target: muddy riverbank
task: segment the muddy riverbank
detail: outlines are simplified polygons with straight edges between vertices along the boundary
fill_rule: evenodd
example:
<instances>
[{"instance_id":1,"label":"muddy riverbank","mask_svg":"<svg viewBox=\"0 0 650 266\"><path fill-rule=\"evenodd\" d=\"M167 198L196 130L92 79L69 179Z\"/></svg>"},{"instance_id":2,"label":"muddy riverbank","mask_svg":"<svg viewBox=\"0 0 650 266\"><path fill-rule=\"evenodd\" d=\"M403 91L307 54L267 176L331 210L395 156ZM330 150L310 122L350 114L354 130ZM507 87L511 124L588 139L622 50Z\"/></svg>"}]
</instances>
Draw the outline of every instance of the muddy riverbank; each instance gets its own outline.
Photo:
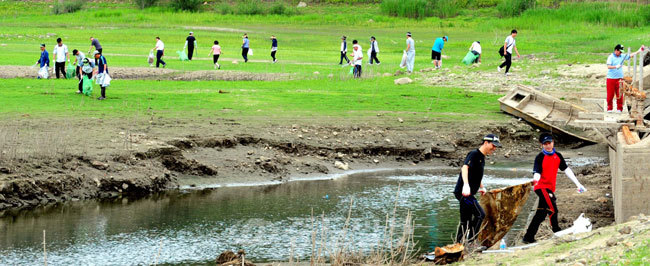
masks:
<instances>
[{"instance_id":1,"label":"muddy riverbank","mask_svg":"<svg viewBox=\"0 0 650 266\"><path fill-rule=\"evenodd\" d=\"M2 128L2 156L0 170L0 210L16 209L88 199L116 198L126 196L136 197L183 187L195 187L231 184L252 184L264 182L286 182L293 178L331 175L351 170L386 168L459 167L466 153L479 146L481 137L489 131L501 135L504 147L488 158L487 165L493 167L509 167L515 162L532 161L539 148L536 140L538 131L525 123L514 119L498 124L475 124L460 132L455 132L443 125L431 129L390 123L353 123L343 121L336 126L319 123L273 124L259 127L259 123L227 120L174 122L159 120L152 123L95 120L89 121L42 121L28 118L10 122ZM578 197L568 196L562 197L562 189L572 190L572 185L564 185L564 178L559 178L558 196L584 206L576 209L592 208L594 202L605 195L609 168L588 161L577 171L590 191ZM560 144L564 154L570 158L604 158L606 148L597 145L578 148L580 143L566 141L570 145ZM614 216L594 207L594 213L603 216L605 224ZM572 221L574 216L568 209L559 207L567 210L567 216L560 216L562 222ZM74 131L84 132L94 138L75 138ZM57 127L57 123L65 129L49 134L47 128ZM590 186L595 176L604 179ZM605 204L611 204L611 199L599 199ZM35 131L44 139L34 138Z\"/></svg>"}]
</instances>

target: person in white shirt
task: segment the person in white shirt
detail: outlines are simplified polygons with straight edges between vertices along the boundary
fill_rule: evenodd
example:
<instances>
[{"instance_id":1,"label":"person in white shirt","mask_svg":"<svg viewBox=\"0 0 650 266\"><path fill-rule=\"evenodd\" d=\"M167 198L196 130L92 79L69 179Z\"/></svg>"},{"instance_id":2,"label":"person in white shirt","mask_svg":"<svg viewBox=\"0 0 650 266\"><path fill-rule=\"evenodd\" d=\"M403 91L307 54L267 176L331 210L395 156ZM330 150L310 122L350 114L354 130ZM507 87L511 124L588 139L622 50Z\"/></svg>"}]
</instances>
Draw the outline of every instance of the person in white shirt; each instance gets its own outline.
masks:
<instances>
[{"instance_id":1,"label":"person in white shirt","mask_svg":"<svg viewBox=\"0 0 650 266\"><path fill-rule=\"evenodd\" d=\"M407 55L406 64L408 74L413 72L415 56L414 40L412 39L411 34L410 32L407 32L407 36L406 45L407 43L406 52Z\"/></svg>"},{"instance_id":2,"label":"person in white shirt","mask_svg":"<svg viewBox=\"0 0 650 266\"><path fill-rule=\"evenodd\" d=\"M81 73L81 68L83 65L83 63L85 56L82 52L76 49L74 49L72 53L73 53L73 56L75 56L75 60L73 63L76 67L76 74L77 78L81 81L82 78ZM79 86L80 90L79 90L81 93L81 85Z\"/></svg>"},{"instance_id":3,"label":"person in white shirt","mask_svg":"<svg viewBox=\"0 0 650 266\"><path fill-rule=\"evenodd\" d=\"M469 49L474 55L478 55L477 56L473 63L480 63L481 61L482 48L481 47L480 41L477 41L473 42Z\"/></svg>"},{"instance_id":4,"label":"person in white shirt","mask_svg":"<svg viewBox=\"0 0 650 266\"><path fill-rule=\"evenodd\" d=\"M374 60L377 64L378 65L380 65L380 61L377 59L377 55L379 52L379 51L376 39L373 35L370 40L371 48L370 64L372 65Z\"/></svg>"},{"instance_id":5,"label":"person in white shirt","mask_svg":"<svg viewBox=\"0 0 650 266\"><path fill-rule=\"evenodd\" d=\"M354 69L353 73L355 78L360 78L362 71L362 64L363 54L361 46L359 45L357 40L353 40L353 57Z\"/></svg>"},{"instance_id":6,"label":"person in white shirt","mask_svg":"<svg viewBox=\"0 0 650 266\"><path fill-rule=\"evenodd\" d=\"M53 52L55 60L55 68L56 78L58 79L60 78L59 73L62 73L64 79L66 79L65 64L66 61L69 61L68 53L68 49L67 46L62 43L62 39L61 38L57 38L57 44L54 48Z\"/></svg>"},{"instance_id":7,"label":"person in white shirt","mask_svg":"<svg viewBox=\"0 0 650 266\"><path fill-rule=\"evenodd\" d=\"M156 55L157 59L156 64L156 68L158 68L161 63L163 64L163 68L165 68L166 64L162 59L162 58L164 54L164 44L161 40L160 37L156 37L156 44L154 48L155 51L156 49Z\"/></svg>"},{"instance_id":8,"label":"person in white shirt","mask_svg":"<svg viewBox=\"0 0 650 266\"><path fill-rule=\"evenodd\" d=\"M520 55L517 49L515 41L515 37L517 36L517 30L513 29L510 36L509 36L505 39L504 48L504 53L505 61L497 68L500 73L503 67L506 67L505 74L507 77L509 74L509 70L511 66L512 62L511 60L512 58L512 54L513 48L516 53L517 53L517 57L520 58Z\"/></svg>"},{"instance_id":9,"label":"person in white shirt","mask_svg":"<svg viewBox=\"0 0 650 266\"><path fill-rule=\"evenodd\" d=\"M351 63L347 56L347 49L346 36L342 36L341 40L342 40L341 44L340 53L340 60L339 65L342 65L343 59L345 59L347 64Z\"/></svg>"}]
</instances>

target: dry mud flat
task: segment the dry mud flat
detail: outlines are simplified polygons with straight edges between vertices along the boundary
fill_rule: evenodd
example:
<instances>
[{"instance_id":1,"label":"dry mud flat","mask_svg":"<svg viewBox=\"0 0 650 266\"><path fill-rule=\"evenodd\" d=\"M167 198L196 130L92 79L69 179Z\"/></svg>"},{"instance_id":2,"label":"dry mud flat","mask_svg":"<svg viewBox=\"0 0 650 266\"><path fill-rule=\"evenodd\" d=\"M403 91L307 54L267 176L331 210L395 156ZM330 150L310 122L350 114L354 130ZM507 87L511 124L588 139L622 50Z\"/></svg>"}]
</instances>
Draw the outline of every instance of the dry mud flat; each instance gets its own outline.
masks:
<instances>
[{"instance_id":1,"label":"dry mud flat","mask_svg":"<svg viewBox=\"0 0 650 266\"><path fill-rule=\"evenodd\" d=\"M263 81L286 80L290 79L291 75L283 73L256 73L235 71L217 70L187 71L183 71L159 68L135 67L110 67L109 70L113 79L140 80L140 79L149 80L177 80L181 81L210 80L239 81ZM0 78L35 78L37 75L38 67L24 66L0 66ZM54 69L50 67L50 78L54 75Z\"/></svg>"}]
</instances>

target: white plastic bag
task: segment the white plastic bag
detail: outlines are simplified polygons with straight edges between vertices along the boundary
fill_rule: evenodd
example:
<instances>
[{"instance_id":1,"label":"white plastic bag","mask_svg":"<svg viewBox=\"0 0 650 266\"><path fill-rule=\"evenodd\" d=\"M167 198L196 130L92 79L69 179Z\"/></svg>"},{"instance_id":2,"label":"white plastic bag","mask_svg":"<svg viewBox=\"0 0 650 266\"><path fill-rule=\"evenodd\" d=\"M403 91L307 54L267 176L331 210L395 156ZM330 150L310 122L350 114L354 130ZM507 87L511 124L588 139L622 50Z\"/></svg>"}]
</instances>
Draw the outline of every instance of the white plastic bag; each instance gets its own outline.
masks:
<instances>
[{"instance_id":1,"label":"white plastic bag","mask_svg":"<svg viewBox=\"0 0 650 266\"><path fill-rule=\"evenodd\" d=\"M406 50L405 52L404 50L403 55L400 65L401 68L405 68L406 67L407 55Z\"/></svg>"},{"instance_id":2,"label":"white plastic bag","mask_svg":"<svg viewBox=\"0 0 650 266\"><path fill-rule=\"evenodd\" d=\"M38 73L38 77L42 79L48 79L49 75L49 73L47 65L46 65L39 69Z\"/></svg>"},{"instance_id":3,"label":"white plastic bag","mask_svg":"<svg viewBox=\"0 0 650 266\"><path fill-rule=\"evenodd\" d=\"M148 58L148 62L150 66L152 66L154 61L155 56L154 55L153 50L150 50L150 52Z\"/></svg>"},{"instance_id":4,"label":"white plastic bag","mask_svg":"<svg viewBox=\"0 0 650 266\"><path fill-rule=\"evenodd\" d=\"M105 73L103 76L101 81L102 87L106 87L110 86L110 83L112 79L108 73Z\"/></svg>"},{"instance_id":5,"label":"white plastic bag","mask_svg":"<svg viewBox=\"0 0 650 266\"><path fill-rule=\"evenodd\" d=\"M248 55L251 55L252 57L253 53L253 49L249 49L248 51Z\"/></svg>"},{"instance_id":6,"label":"white plastic bag","mask_svg":"<svg viewBox=\"0 0 650 266\"><path fill-rule=\"evenodd\" d=\"M367 55L369 59L371 58L372 50L372 48L369 48L367 51Z\"/></svg>"},{"instance_id":7,"label":"white plastic bag","mask_svg":"<svg viewBox=\"0 0 650 266\"><path fill-rule=\"evenodd\" d=\"M554 233L555 237L560 237L565 235L583 233L587 232L591 232L592 228L592 223L591 225L590 219L584 217L584 213L580 213L582 214L574 221L572 226L564 230Z\"/></svg>"}]
</instances>

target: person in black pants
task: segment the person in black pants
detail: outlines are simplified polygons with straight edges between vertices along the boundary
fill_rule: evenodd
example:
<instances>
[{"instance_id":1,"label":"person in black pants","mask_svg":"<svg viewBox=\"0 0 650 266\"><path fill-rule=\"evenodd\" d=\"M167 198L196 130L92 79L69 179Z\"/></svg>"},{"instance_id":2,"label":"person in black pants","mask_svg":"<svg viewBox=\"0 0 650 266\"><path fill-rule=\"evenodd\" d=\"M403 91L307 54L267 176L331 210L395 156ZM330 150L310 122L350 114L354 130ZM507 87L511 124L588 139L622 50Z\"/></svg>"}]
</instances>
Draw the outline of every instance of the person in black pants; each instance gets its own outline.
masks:
<instances>
[{"instance_id":1,"label":"person in black pants","mask_svg":"<svg viewBox=\"0 0 650 266\"><path fill-rule=\"evenodd\" d=\"M245 61L243 62L247 62L248 60L247 56L249 51L250 45L249 40L247 34L245 34L243 35L242 52L242 57L243 57Z\"/></svg>"},{"instance_id":2,"label":"person in black pants","mask_svg":"<svg viewBox=\"0 0 650 266\"><path fill-rule=\"evenodd\" d=\"M340 60L339 65L342 65L343 59L345 59L347 64L349 64L350 61L347 56L347 49L346 36L342 36L341 40L342 40L340 52Z\"/></svg>"},{"instance_id":3,"label":"person in black pants","mask_svg":"<svg viewBox=\"0 0 650 266\"><path fill-rule=\"evenodd\" d=\"M587 190L577 179L572 171L567 165L562 155L554 150L554 142L551 134L545 132L540 135L539 140L542 146L542 151L535 158L533 173L533 180L534 190L539 199L537 210L527 229L526 233L523 238L523 242L527 244L536 242L535 237L539 226L548 215L553 232L561 231L558 222L558 211L555 194L557 172L560 170L564 171L566 175L577 187L579 194Z\"/></svg>"},{"instance_id":4,"label":"person in black pants","mask_svg":"<svg viewBox=\"0 0 650 266\"><path fill-rule=\"evenodd\" d=\"M197 39L193 36L193 32L189 32L189 36L186 38L185 47L187 47L188 53L188 58L191 62L193 55L194 49L199 47L198 46L196 40Z\"/></svg>"},{"instance_id":5,"label":"person in black pants","mask_svg":"<svg viewBox=\"0 0 650 266\"><path fill-rule=\"evenodd\" d=\"M95 58L97 62L96 66L97 66L97 77L100 81L103 77L103 75L108 74L108 67L107 62L104 56L97 51L95 51L94 54L94 58ZM105 93L106 87L103 86L103 84L100 84L101 92L101 96L96 99L101 100L102 100L106 99L106 95Z\"/></svg>"},{"instance_id":6,"label":"person in black pants","mask_svg":"<svg viewBox=\"0 0 650 266\"><path fill-rule=\"evenodd\" d=\"M517 31L518 30L514 29L511 31L511 35L506 38L504 44L504 53L505 61L497 68L500 73L503 67L506 67L505 74L507 77L509 74L509 70L511 66L512 62L512 53L513 49L517 54L518 59L520 55L516 46L516 43L515 38L517 35Z\"/></svg>"},{"instance_id":7,"label":"person in black pants","mask_svg":"<svg viewBox=\"0 0 650 266\"><path fill-rule=\"evenodd\" d=\"M370 40L371 42L371 53L370 64L372 65L374 60L379 66L380 62L377 57L377 55L379 51L378 47L377 42L374 36L372 36Z\"/></svg>"},{"instance_id":8,"label":"person in black pants","mask_svg":"<svg viewBox=\"0 0 650 266\"><path fill-rule=\"evenodd\" d=\"M277 50L277 40L275 36L273 34L271 37L272 44L271 51L271 56L273 60L273 63L275 63L277 62L276 55L275 57Z\"/></svg>"},{"instance_id":9,"label":"person in black pants","mask_svg":"<svg viewBox=\"0 0 650 266\"><path fill-rule=\"evenodd\" d=\"M156 49L156 55L157 59L156 64L156 68L158 68L161 63L163 64L163 68L165 68L166 64L162 59L162 58L164 54L164 44L161 40L160 37L156 37L156 45L154 49L155 51ZM96 62L97 65L100 65L98 64L100 63Z\"/></svg>"},{"instance_id":10,"label":"person in black pants","mask_svg":"<svg viewBox=\"0 0 650 266\"><path fill-rule=\"evenodd\" d=\"M81 75L85 75L89 78L87 79L92 79L94 66L95 66L93 62L88 58L84 58L82 61L82 65L81 67L77 66L78 72L79 81L78 88L78 92L76 93L80 94L83 93L83 76L81 76ZM79 72L82 72L80 76Z\"/></svg>"},{"instance_id":11,"label":"person in black pants","mask_svg":"<svg viewBox=\"0 0 650 266\"><path fill-rule=\"evenodd\" d=\"M482 195L487 192L482 183L483 174L485 162L485 156L490 155L501 145L498 137L492 133L483 138L483 144L477 149L468 153L465 159L454 191L454 195L459 202L460 212L460 223L457 232L456 243L472 242L480 230L481 224L486 214L474 196L479 191Z\"/></svg>"}]
</instances>

